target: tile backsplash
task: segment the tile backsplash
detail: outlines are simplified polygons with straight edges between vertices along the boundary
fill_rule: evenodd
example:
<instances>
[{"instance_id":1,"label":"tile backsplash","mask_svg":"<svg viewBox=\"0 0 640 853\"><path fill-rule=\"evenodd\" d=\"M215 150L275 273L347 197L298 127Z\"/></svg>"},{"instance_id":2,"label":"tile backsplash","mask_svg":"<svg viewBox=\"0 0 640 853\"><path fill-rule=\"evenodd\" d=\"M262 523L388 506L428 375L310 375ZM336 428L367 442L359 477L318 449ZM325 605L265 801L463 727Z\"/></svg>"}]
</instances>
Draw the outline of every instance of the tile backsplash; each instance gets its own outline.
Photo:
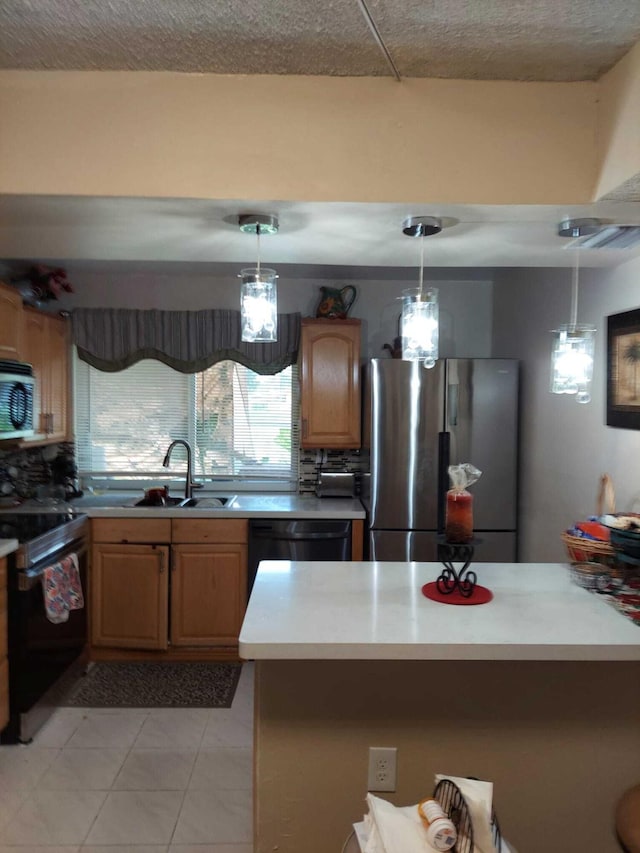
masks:
<instances>
[{"instance_id":1,"label":"tile backsplash","mask_svg":"<svg viewBox=\"0 0 640 853\"><path fill-rule=\"evenodd\" d=\"M300 450L299 481L299 492L303 494L314 493L319 471L329 472L356 473L356 483L360 482L358 475L369 471L369 451L351 450Z\"/></svg>"},{"instance_id":2,"label":"tile backsplash","mask_svg":"<svg viewBox=\"0 0 640 853\"><path fill-rule=\"evenodd\" d=\"M35 497L39 486L51 485L60 481L57 472L62 459L72 467L74 458L74 445L70 443L60 443L40 447L0 449L0 502L7 503L18 499L22 500Z\"/></svg>"},{"instance_id":3,"label":"tile backsplash","mask_svg":"<svg viewBox=\"0 0 640 853\"><path fill-rule=\"evenodd\" d=\"M74 443L60 443L41 447L0 450L0 505L16 500L23 500L36 497L38 487L62 482L69 488L68 478L60 479L60 471L66 467L60 463L67 462L67 474L74 466ZM319 471L355 473L358 483L358 475L369 471L369 451L351 450L300 450L299 463L299 493L304 494L314 493Z\"/></svg>"}]
</instances>

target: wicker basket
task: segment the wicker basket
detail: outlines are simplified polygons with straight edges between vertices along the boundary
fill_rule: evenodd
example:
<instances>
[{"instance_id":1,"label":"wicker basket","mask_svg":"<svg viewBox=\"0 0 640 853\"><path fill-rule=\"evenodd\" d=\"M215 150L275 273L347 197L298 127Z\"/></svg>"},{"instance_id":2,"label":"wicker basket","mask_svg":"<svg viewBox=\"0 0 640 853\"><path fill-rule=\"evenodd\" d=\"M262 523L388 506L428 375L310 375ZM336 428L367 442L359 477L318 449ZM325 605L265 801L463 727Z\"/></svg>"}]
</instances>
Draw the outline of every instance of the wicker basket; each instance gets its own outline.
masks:
<instances>
[{"instance_id":1,"label":"wicker basket","mask_svg":"<svg viewBox=\"0 0 640 853\"><path fill-rule=\"evenodd\" d=\"M609 565L616 563L616 553L612 546L608 543L574 536L566 532L561 535L562 540L566 546L570 561L574 563L581 562L596 562Z\"/></svg>"},{"instance_id":2,"label":"wicker basket","mask_svg":"<svg viewBox=\"0 0 640 853\"><path fill-rule=\"evenodd\" d=\"M616 573L619 569L615 549L607 542L580 537L565 532L560 535L566 547L570 560L573 564L586 562L603 564ZM603 514L615 512L615 498L612 481L608 474L602 474L596 507L596 514L599 518Z\"/></svg>"}]
</instances>

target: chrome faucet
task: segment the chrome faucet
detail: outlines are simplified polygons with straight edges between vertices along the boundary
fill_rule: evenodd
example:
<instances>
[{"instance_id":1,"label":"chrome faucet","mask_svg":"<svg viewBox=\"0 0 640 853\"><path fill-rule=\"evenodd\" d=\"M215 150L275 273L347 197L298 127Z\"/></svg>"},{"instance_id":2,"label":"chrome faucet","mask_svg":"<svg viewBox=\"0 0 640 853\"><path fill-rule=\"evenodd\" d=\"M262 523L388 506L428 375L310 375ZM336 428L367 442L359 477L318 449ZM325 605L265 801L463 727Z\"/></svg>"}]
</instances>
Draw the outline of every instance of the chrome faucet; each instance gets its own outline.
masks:
<instances>
[{"instance_id":1,"label":"chrome faucet","mask_svg":"<svg viewBox=\"0 0 640 853\"><path fill-rule=\"evenodd\" d=\"M187 468L185 486L185 500L191 500L193 496L193 489L199 489L203 488L203 484L192 480L192 450L190 444L184 440L179 439L171 442L165 455L163 462L163 467L168 468L170 463L170 458L173 450L176 445L181 445L186 448L187 458Z\"/></svg>"}]
</instances>

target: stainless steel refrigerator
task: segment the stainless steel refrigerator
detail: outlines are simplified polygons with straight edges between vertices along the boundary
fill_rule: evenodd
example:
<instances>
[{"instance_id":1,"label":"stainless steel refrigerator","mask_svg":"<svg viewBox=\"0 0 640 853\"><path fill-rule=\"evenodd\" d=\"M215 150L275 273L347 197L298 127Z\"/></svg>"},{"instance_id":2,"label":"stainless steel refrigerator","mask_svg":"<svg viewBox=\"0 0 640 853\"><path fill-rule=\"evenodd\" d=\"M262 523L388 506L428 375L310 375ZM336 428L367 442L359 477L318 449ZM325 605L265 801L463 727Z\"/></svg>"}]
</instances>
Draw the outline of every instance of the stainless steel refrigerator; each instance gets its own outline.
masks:
<instances>
[{"instance_id":1,"label":"stainless steel refrigerator","mask_svg":"<svg viewBox=\"0 0 640 853\"><path fill-rule=\"evenodd\" d=\"M518 361L501 359L442 359L430 370L415 362L392 359L372 359L370 368L371 414L371 466L369 510L369 558L373 560L430 561L437 560L437 535L444 530L445 495L449 486L448 465L469 462L482 471L482 477L469 489L474 499L474 531L478 540L473 561L508 562L517 560L518 424Z\"/></svg>"}]
</instances>

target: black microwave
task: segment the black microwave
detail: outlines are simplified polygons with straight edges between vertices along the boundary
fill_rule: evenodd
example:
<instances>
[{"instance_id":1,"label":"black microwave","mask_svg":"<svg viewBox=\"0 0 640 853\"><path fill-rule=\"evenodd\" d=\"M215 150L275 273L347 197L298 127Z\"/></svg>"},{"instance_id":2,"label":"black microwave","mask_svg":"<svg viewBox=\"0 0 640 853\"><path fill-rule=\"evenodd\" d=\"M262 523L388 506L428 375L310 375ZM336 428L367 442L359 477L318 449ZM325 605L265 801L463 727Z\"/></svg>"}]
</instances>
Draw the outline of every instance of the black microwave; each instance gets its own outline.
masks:
<instances>
[{"instance_id":1,"label":"black microwave","mask_svg":"<svg viewBox=\"0 0 640 853\"><path fill-rule=\"evenodd\" d=\"M33 420L34 416L34 390L35 382L31 365L15 361L0 360L0 440L26 437L34 434Z\"/></svg>"}]
</instances>

